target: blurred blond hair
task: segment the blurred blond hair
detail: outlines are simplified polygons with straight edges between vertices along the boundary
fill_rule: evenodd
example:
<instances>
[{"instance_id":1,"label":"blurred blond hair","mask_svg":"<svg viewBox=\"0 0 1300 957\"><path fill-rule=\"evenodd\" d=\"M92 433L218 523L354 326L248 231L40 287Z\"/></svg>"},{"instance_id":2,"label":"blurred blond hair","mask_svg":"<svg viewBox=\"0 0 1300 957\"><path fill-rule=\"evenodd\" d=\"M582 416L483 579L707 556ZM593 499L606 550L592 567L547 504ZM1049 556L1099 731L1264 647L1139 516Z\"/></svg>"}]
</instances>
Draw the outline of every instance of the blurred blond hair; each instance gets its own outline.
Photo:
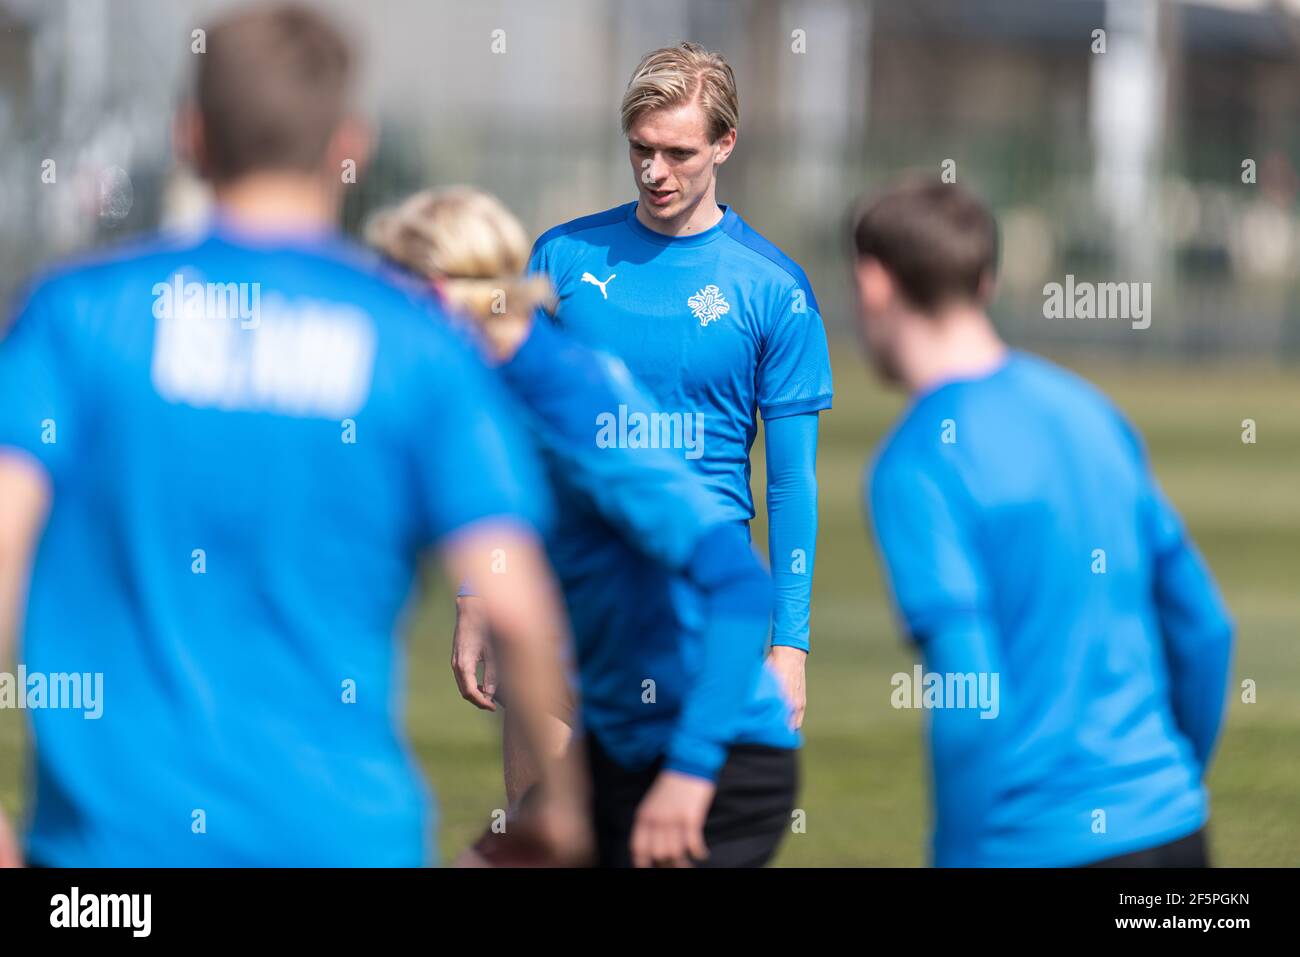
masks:
<instances>
[{"instance_id":1,"label":"blurred blond hair","mask_svg":"<svg viewBox=\"0 0 1300 957\"><path fill-rule=\"evenodd\" d=\"M539 306L551 307L554 298L549 280L544 275L526 275L530 249L527 234L518 219L493 195L471 187L459 186L420 192L373 216L366 229L366 241L394 262L440 283L440 292L451 305L482 321L505 315L528 316Z\"/></svg>"}]
</instances>

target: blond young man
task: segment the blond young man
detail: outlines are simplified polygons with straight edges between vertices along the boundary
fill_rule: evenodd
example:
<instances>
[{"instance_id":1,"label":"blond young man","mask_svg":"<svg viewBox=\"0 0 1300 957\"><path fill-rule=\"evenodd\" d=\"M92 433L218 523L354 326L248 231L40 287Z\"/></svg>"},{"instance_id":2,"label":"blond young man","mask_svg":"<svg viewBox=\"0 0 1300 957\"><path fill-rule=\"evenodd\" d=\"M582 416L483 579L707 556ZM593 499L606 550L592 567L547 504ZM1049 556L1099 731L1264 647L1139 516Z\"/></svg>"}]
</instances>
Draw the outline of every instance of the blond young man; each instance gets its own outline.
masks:
<instances>
[{"instance_id":1,"label":"blond young man","mask_svg":"<svg viewBox=\"0 0 1300 957\"><path fill-rule=\"evenodd\" d=\"M650 404L621 363L574 341L545 320L536 307L550 295L546 278L524 275L529 255L524 228L494 197L471 188L455 187L416 195L377 219L370 240L391 259L432 282L444 297L474 320L490 344L501 377L542 456L556 505L556 522L546 536L547 549L570 613L580 702L578 709L592 787L591 806L599 863L609 866L761 866L772 857L788 829L798 782L798 735L777 677L763 660L771 608L771 585L744 533L671 449L618 448L593 440L592 425L618 406L643 415ZM478 856L494 863L519 862L520 847L508 831L487 834L475 845ZM504 673L508 714L513 679Z\"/></svg>"},{"instance_id":2,"label":"blond young man","mask_svg":"<svg viewBox=\"0 0 1300 957\"><path fill-rule=\"evenodd\" d=\"M793 705L795 727L801 726L805 705L805 661L810 645L810 601L817 532L816 457L819 411L831 408L832 384L825 334L814 295L803 270L716 199L718 173L736 146L739 109L735 78L724 58L692 42L647 53L633 73L622 102L622 120L637 197L630 203L558 226L543 234L534 247L530 269L549 275L558 296L553 322L577 340L621 359L656 405L648 430L610 408L616 426L599 440L622 449L670 449L685 462L726 517L746 529L755 514L749 486L751 449L760 415L765 423L770 562L776 593L769 658ZM463 696L480 707L492 708L496 671L480 683L474 671L488 655L472 597L461 597L454 666ZM527 778L513 763L507 723L507 784L516 794Z\"/></svg>"}]
</instances>

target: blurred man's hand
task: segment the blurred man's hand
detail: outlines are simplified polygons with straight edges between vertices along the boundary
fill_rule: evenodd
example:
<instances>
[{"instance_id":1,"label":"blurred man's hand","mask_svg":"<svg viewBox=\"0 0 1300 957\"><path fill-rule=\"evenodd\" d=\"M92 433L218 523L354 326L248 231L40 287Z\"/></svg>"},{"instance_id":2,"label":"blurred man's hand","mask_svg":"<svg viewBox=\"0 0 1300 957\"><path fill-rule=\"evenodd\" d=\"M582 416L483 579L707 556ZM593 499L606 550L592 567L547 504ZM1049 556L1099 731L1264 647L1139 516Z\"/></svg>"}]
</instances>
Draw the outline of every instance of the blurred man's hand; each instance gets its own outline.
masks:
<instances>
[{"instance_id":1,"label":"blurred man's hand","mask_svg":"<svg viewBox=\"0 0 1300 957\"><path fill-rule=\"evenodd\" d=\"M704 779L666 770L660 773L638 808L631 838L631 852L635 867L688 867L709 857L704 838L704 825L716 791L715 783Z\"/></svg>"},{"instance_id":2,"label":"blurred man's hand","mask_svg":"<svg viewBox=\"0 0 1300 957\"><path fill-rule=\"evenodd\" d=\"M452 646L451 665L460 694L466 700L483 710L496 711L497 707L494 697L497 689L496 666L481 598L473 596L461 596L456 599L457 616ZM478 678L478 667L481 662L485 666L481 685Z\"/></svg>"},{"instance_id":3,"label":"blurred man's hand","mask_svg":"<svg viewBox=\"0 0 1300 957\"><path fill-rule=\"evenodd\" d=\"M18 868L24 866L17 838L4 812L0 809L0 868Z\"/></svg>"}]
</instances>

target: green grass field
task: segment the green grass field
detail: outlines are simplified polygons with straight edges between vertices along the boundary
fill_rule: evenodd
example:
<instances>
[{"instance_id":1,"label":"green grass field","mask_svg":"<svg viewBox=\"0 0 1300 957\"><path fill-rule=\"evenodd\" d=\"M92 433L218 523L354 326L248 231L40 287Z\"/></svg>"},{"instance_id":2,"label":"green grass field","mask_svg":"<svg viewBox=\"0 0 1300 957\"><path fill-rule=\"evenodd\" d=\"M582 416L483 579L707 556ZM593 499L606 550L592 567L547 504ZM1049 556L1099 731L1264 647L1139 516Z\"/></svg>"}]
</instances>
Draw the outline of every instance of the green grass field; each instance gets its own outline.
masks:
<instances>
[{"instance_id":1,"label":"green grass field","mask_svg":"<svg viewBox=\"0 0 1300 957\"><path fill-rule=\"evenodd\" d=\"M1300 389L1293 376L1268 366L1198 367L1127 363L1112 359L1074 365L1104 387L1144 431L1160 480L1185 517L1220 581L1240 628L1233 687L1247 677L1257 682L1257 704L1243 704L1235 691L1212 775L1214 861L1224 865L1300 865L1300 493ZM820 458L821 522L814 605L814 652L810 662L802 807L807 812L806 832L788 837L778 863L799 866L923 864L928 812L920 712L891 709L889 677L914 661L895 633L858 497L862 465L902 403L870 382L850 346L835 351L836 410L824 416ZM437 585L421 603L412 623L409 707L411 738L440 797L443 859L453 857L503 804L495 717L475 710L458 698L448 667L452 607L446 589ZM21 807L22 720L17 712L0 712L0 802L11 814ZM1257 421L1258 443L1242 444L1240 422L1247 417ZM760 504L763 475L759 454L754 479ZM762 514L755 535L763 539Z\"/></svg>"}]
</instances>

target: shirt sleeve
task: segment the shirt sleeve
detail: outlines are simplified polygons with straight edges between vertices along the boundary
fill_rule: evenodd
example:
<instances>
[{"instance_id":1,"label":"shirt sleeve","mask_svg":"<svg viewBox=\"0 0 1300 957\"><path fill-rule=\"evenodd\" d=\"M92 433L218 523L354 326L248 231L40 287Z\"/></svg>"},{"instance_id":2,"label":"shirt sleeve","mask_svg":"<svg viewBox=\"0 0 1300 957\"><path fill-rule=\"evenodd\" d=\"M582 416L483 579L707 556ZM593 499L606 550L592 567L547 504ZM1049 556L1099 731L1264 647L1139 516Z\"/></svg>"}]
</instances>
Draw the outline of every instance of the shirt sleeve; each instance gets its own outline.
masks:
<instances>
[{"instance_id":1,"label":"shirt sleeve","mask_svg":"<svg viewBox=\"0 0 1300 957\"><path fill-rule=\"evenodd\" d=\"M62 479L69 463L75 461L73 448L82 425L73 343L60 323L63 310L57 291L47 285L36 288L19 307L16 318L0 340L0 446L21 450L39 461L56 484Z\"/></svg>"},{"instance_id":2,"label":"shirt sleeve","mask_svg":"<svg viewBox=\"0 0 1300 957\"><path fill-rule=\"evenodd\" d=\"M1223 720L1233 645L1233 626L1228 610L1204 559L1189 538L1177 513L1152 479L1149 526L1153 536L1155 603L1170 671L1173 715L1180 729L1189 739L1203 774L1207 770Z\"/></svg>"},{"instance_id":3,"label":"shirt sleeve","mask_svg":"<svg viewBox=\"0 0 1300 957\"><path fill-rule=\"evenodd\" d=\"M557 302L561 294L561 282L554 265L554 242L545 242L540 237L533 247L527 269L528 274L540 274L545 276L550 280ZM546 310L542 309L537 311L551 324L559 326L558 316Z\"/></svg>"},{"instance_id":4,"label":"shirt sleeve","mask_svg":"<svg viewBox=\"0 0 1300 957\"><path fill-rule=\"evenodd\" d=\"M869 494L870 510L880 550L902 622L921 650L927 670L932 673L1001 676L1001 655L995 622L990 611L987 588L959 502L945 493L937 480L921 469L892 463L877 467ZM935 795L936 845L944 848L945 864L974 866L979 860L974 842L998 798L1000 738L1006 720L976 708L935 708L928 712Z\"/></svg>"},{"instance_id":5,"label":"shirt sleeve","mask_svg":"<svg viewBox=\"0 0 1300 957\"><path fill-rule=\"evenodd\" d=\"M771 607L771 586L739 523L725 520L684 462L663 448L631 448L598 440L598 422L621 407L629 418L652 408L622 364L568 340L560 333L538 322L517 354L502 370L506 381L535 417L548 449L560 462L559 472L593 504L603 518L633 548L689 580L701 596L704 620L701 630L701 659L683 696L683 708L666 753L665 768L713 781L719 773L762 660Z\"/></svg>"},{"instance_id":6,"label":"shirt sleeve","mask_svg":"<svg viewBox=\"0 0 1300 957\"><path fill-rule=\"evenodd\" d=\"M520 402L536 420L549 454L561 462L566 480L581 488L606 520L641 551L669 568L680 569L685 565L704 530L723 516L694 476L672 451L662 448L630 448L602 440L602 429L612 429L619 416L650 415L653 407L621 362L575 343L545 323L535 322L528 339L501 372Z\"/></svg>"},{"instance_id":7,"label":"shirt sleeve","mask_svg":"<svg viewBox=\"0 0 1300 957\"><path fill-rule=\"evenodd\" d=\"M549 262L548 250L551 244L543 242L540 238L534 244L531 252L527 270L529 274L540 273L549 275Z\"/></svg>"},{"instance_id":8,"label":"shirt sleeve","mask_svg":"<svg viewBox=\"0 0 1300 957\"><path fill-rule=\"evenodd\" d=\"M1234 640L1234 628L1230 613L1209 568L1187 531L1184 523L1153 475L1144 442L1135 427L1116 411L1144 476L1145 489L1142 501L1142 529L1151 555L1153 598L1171 680L1171 705L1175 722L1191 744L1203 773L1207 770L1223 720Z\"/></svg>"},{"instance_id":9,"label":"shirt sleeve","mask_svg":"<svg viewBox=\"0 0 1300 957\"><path fill-rule=\"evenodd\" d=\"M549 521L551 504L535 451L517 421L518 412L493 375L470 349L447 339L446 352L420 378L424 393L415 407L420 417L413 427L417 492L424 511L426 536L430 543L440 543L456 532L485 519L512 521L542 532Z\"/></svg>"},{"instance_id":10,"label":"shirt sleeve","mask_svg":"<svg viewBox=\"0 0 1300 957\"><path fill-rule=\"evenodd\" d=\"M771 585L737 524L714 525L698 542L684 572L703 597L704 623L701 632L701 658L685 695L683 708L666 753L664 768L715 781L725 761L738 718L744 711L747 695L753 690L755 671L761 668L771 602Z\"/></svg>"},{"instance_id":11,"label":"shirt sleeve","mask_svg":"<svg viewBox=\"0 0 1300 957\"><path fill-rule=\"evenodd\" d=\"M876 537L902 624L911 638L923 645L926 636L954 619L986 616L987 612L987 588L970 532L962 518L960 504L943 490L938 479L922 467L884 458L875 469L870 485L869 506Z\"/></svg>"},{"instance_id":12,"label":"shirt sleeve","mask_svg":"<svg viewBox=\"0 0 1300 957\"><path fill-rule=\"evenodd\" d=\"M832 402L832 382L829 354L824 326L814 299L802 286L794 286L788 293L776 320L763 343L756 374L757 403L764 420L831 408Z\"/></svg>"},{"instance_id":13,"label":"shirt sleeve","mask_svg":"<svg viewBox=\"0 0 1300 957\"><path fill-rule=\"evenodd\" d=\"M926 671L937 675L987 675L995 695L996 710L967 707L947 707L927 709L935 805L936 847L943 847L944 866L979 866L982 861L977 837L983 833L1000 798L1000 787L1007 777L999 760L1006 751L1002 741L1007 722L999 719L1001 693L993 682L1002 674L1000 650L987 615L965 615L936 622L928 631L923 650Z\"/></svg>"},{"instance_id":14,"label":"shirt sleeve","mask_svg":"<svg viewBox=\"0 0 1300 957\"><path fill-rule=\"evenodd\" d=\"M810 649L810 609L818 523L816 461L819 420L815 412L777 418L765 423L765 447L767 467L767 499L769 558L775 590L775 601L772 628L772 645L796 647L806 652Z\"/></svg>"}]
</instances>

